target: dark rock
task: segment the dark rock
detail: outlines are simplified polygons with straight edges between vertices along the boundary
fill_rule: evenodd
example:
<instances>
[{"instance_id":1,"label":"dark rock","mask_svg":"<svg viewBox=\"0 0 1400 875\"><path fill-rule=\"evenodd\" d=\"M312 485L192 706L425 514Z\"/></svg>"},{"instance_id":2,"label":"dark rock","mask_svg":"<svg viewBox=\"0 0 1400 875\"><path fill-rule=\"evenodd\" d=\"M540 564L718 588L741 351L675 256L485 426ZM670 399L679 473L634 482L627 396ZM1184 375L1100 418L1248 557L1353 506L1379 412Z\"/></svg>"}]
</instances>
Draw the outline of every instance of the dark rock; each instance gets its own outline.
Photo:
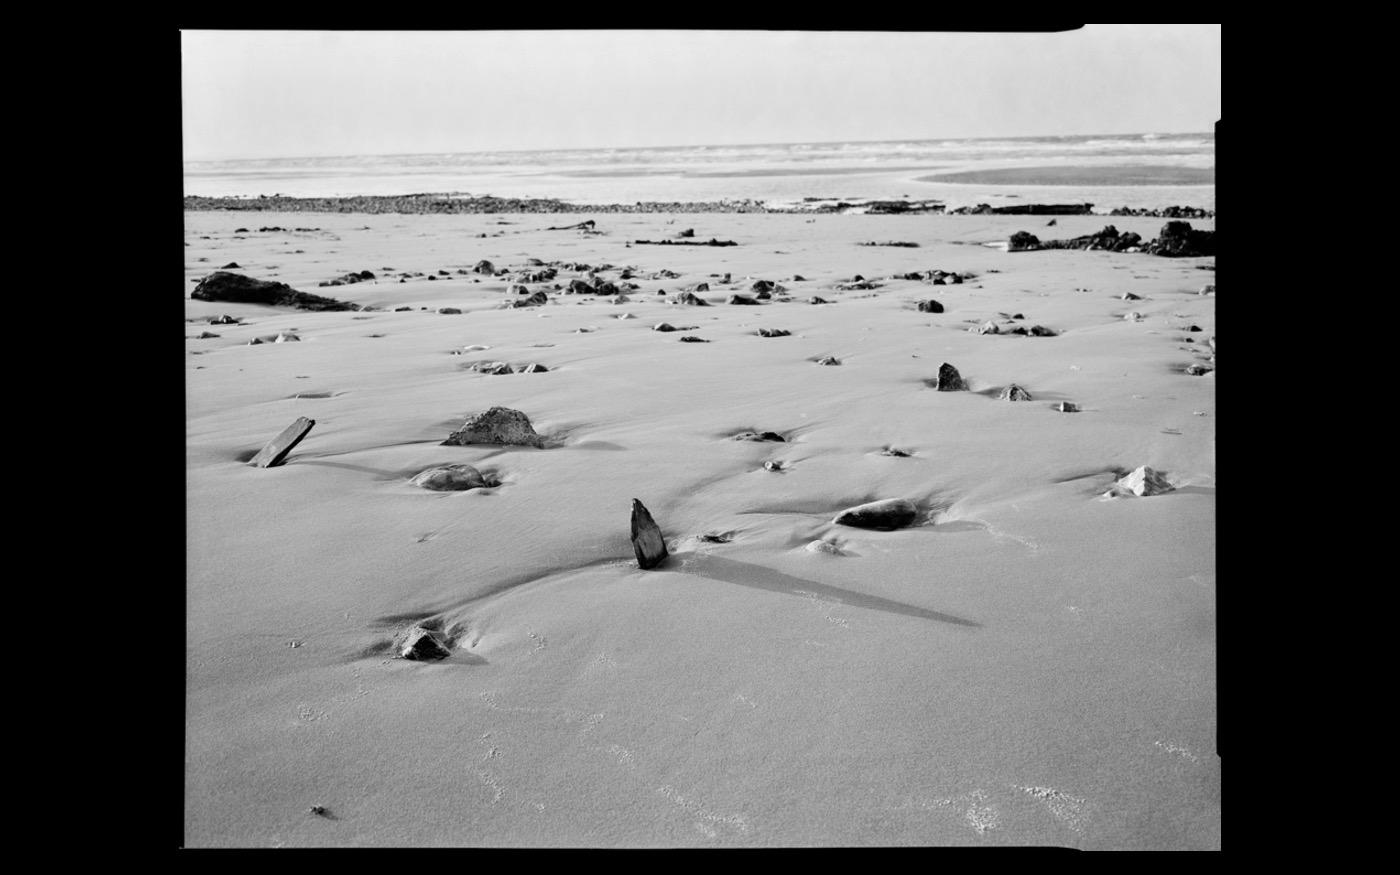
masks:
<instances>
[{"instance_id":1,"label":"dark rock","mask_svg":"<svg viewBox=\"0 0 1400 875\"><path fill-rule=\"evenodd\" d=\"M824 357L817 359L817 363L821 365L832 366L837 366L841 365L840 360L833 356L824 356Z\"/></svg>"},{"instance_id":2,"label":"dark rock","mask_svg":"<svg viewBox=\"0 0 1400 875\"><path fill-rule=\"evenodd\" d=\"M758 305L758 300L737 294L732 294L726 302L731 305Z\"/></svg>"},{"instance_id":3,"label":"dark rock","mask_svg":"<svg viewBox=\"0 0 1400 875\"><path fill-rule=\"evenodd\" d=\"M1041 244L1038 238L1028 232L1020 231L1014 234L1009 238L1008 245L1008 252L1033 251L1041 248Z\"/></svg>"},{"instance_id":4,"label":"dark rock","mask_svg":"<svg viewBox=\"0 0 1400 875\"><path fill-rule=\"evenodd\" d=\"M694 229L687 229L680 231L677 235L678 238L694 238L695 234Z\"/></svg>"},{"instance_id":5,"label":"dark rock","mask_svg":"<svg viewBox=\"0 0 1400 875\"><path fill-rule=\"evenodd\" d=\"M695 343L708 343L711 341L695 336L685 336L680 338L680 342Z\"/></svg>"},{"instance_id":6,"label":"dark rock","mask_svg":"<svg viewBox=\"0 0 1400 875\"><path fill-rule=\"evenodd\" d=\"M886 530L902 528L911 524L918 518L918 508L914 503L905 499L888 499L871 502L847 509L841 512L833 519L833 523L853 527Z\"/></svg>"},{"instance_id":7,"label":"dark rock","mask_svg":"<svg viewBox=\"0 0 1400 875\"><path fill-rule=\"evenodd\" d=\"M1157 238L1143 247L1143 252L1166 257L1199 257L1216 255L1215 231L1196 230L1186 221L1170 221L1163 226Z\"/></svg>"},{"instance_id":8,"label":"dark rock","mask_svg":"<svg viewBox=\"0 0 1400 875\"><path fill-rule=\"evenodd\" d=\"M887 447L882 451L881 455L896 457L909 457L911 453L892 447Z\"/></svg>"},{"instance_id":9,"label":"dark rock","mask_svg":"<svg viewBox=\"0 0 1400 875\"><path fill-rule=\"evenodd\" d=\"M461 464L453 464L435 467L421 472L410 480L413 485L433 491L462 491L475 488L483 488L490 485L478 470L471 465Z\"/></svg>"},{"instance_id":10,"label":"dark rock","mask_svg":"<svg viewBox=\"0 0 1400 875\"><path fill-rule=\"evenodd\" d=\"M223 314L223 315L211 318L209 321L210 324L238 324L239 320L227 314Z\"/></svg>"},{"instance_id":11,"label":"dark rock","mask_svg":"<svg viewBox=\"0 0 1400 875\"><path fill-rule=\"evenodd\" d=\"M397 645L396 650L401 658L418 661L437 660L450 656L450 651L442 639L441 633L416 625L407 631Z\"/></svg>"},{"instance_id":12,"label":"dark rock","mask_svg":"<svg viewBox=\"0 0 1400 875\"><path fill-rule=\"evenodd\" d=\"M394 312L399 312L412 311L412 306L402 306L395 308Z\"/></svg>"},{"instance_id":13,"label":"dark rock","mask_svg":"<svg viewBox=\"0 0 1400 875\"><path fill-rule=\"evenodd\" d=\"M1185 374L1196 376L1204 375L1211 372L1213 369L1207 366L1199 364L1190 364L1185 370Z\"/></svg>"},{"instance_id":14,"label":"dark rock","mask_svg":"<svg viewBox=\"0 0 1400 875\"><path fill-rule=\"evenodd\" d=\"M754 281L749 290L755 292L773 291L776 286L775 282L760 279Z\"/></svg>"},{"instance_id":15,"label":"dark rock","mask_svg":"<svg viewBox=\"0 0 1400 875\"><path fill-rule=\"evenodd\" d=\"M1010 401L1028 401L1032 400L1031 395L1023 388L1016 384L1010 384L1002 390L998 397L999 400Z\"/></svg>"},{"instance_id":16,"label":"dark rock","mask_svg":"<svg viewBox=\"0 0 1400 875\"><path fill-rule=\"evenodd\" d=\"M790 336L791 332L786 330L778 329L762 328L756 332L758 336L765 337L777 337Z\"/></svg>"},{"instance_id":17,"label":"dark rock","mask_svg":"<svg viewBox=\"0 0 1400 875\"><path fill-rule=\"evenodd\" d=\"M1191 324L1187 330L1191 332L1200 332L1203 330L1199 325Z\"/></svg>"},{"instance_id":18,"label":"dark rock","mask_svg":"<svg viewBox=\"0 0 1400 875\"><path fill-rule=\"evenodd\" d=\"M1030 328L1029 333L1032 336L1048 337L1057 335L1056 332L1043 326L1035 325Z\"/></svg>"},{"instance_id":19,"label":"dark rock","mask_svg":"<svg viewBox=\"0 0 1400 875\"><path fill-rule=\"evenodd\" d=\"M300 417L270 441L250 460L249 464L255 467L268 468L281 465L287 456L305 437L315 425L315 421L305 417Z\"/></svg>"},{"instance_id":20,"label":"dark rock","mask_svg":"<svg viewBox=\"0 0 1400 875\"><path fill-rule=\"evenodd\" d=\"M481 260L472 268L473 272L481 274L494 275L496 271L495 267L489 260Z\"/></svg>"},{"instance_id":21,"label":"dark rock","mask_svg":"<svg viewBox=\"0 0 1400 875\"><path fill-rule=\"evenodd\" d=\"M709 283L701 282L696 284L691 291L698 293L701 292L706 292L710 291Z\"/></svg>"},{"instance_id":22,"label":"dark rock","mask_svg":"<svg viewBox=\"0 0 1400 875\"><path fill-rule=\"evenodd\" d=\"M230 269L241 269L241 266L236 262L230 262L221 268L226 270Z\"/></svg>"},{"instance_id":23,"label":"dark rock","mask_svg":"<svg viewBox=\"0 0 1400 875\"><path fill-rule=\"evenodd\" d=\"M204 339L219 338L220 335L206 330L201 332L196 339Z\"/></svg>"},{"instance_id":24,"label":"dark rock","mask_svg":"<svg viewBox=\"0 0 1400 875\"><path fill-rule=\"evenodd\" d=\"M437 313L444 315L458 315L463 312L458 308L450 307L442 307L437 310Z\"/></svg>"},{"instance_id":25,"label":"dark rock","mask_svg":"<svg viewBox=\"0 0 1400 875\"><path fill-rule=\"evenodd\" d=\"M218 271L201 281L191 293L191 298L196 300L288 306L311 311L356 311L360 309L358 305L298 291L283 283L258 280L243 275Z\"/></svg>"},{"instance_id":26,"label":"dark rock","mask_svg":"<svg viewBox=\"0 0 1400 875\"><path fill-rule=\"evenodd\" d=\"M516 308L542 306L548 302L548 298L546 294L543 290L539 290L528 297L516 300L510 303L511 308Z\"/></svg>"},{"instance_id":27,"label":"dark rock","mask_svg":"<svg viewBox=\"0 0 1400 875\"><path fill-rule=\"evenodd\" d=\"M760 442L785 442L785 438L777 433L769 431L760 433L754 432L744 432L736 435L732 438L737 441Z\"/></svg>"},{"instance_id":28,"label":"dark rock","mask_svg":"<svg viewBox=\"0 0 1400 875\"><path fill-rule=\"evenodd\" d=\"M504 362L476 362L469 367L470 370L480 373L492 375L502 375L514 373L510 365Z\"/></svg>"},{"instance_id":29,"label":"dark rock","mask_svg":"<svg viewBox=\"0 0 1400 875\"><path fill-rule=\"evenodd\" d=\"M678 329L666 322L662 322L653 327L652 331L663 332L672 332Z\"/></svg>"},{"instance_id":30,"label":"dark rock","mask_svg":"<svg viewBox=\"0 0 1400 875\"><path fill-rule=\"evenodd\" d=\"M1065 413L1073 413L1080 412L1080 408L1075 404L1071 402L1060 402L1055 409Z\"/></svg>"},{"instance_id":31,"label":"dark rock","mask_svg":"<svg viewBox=\"0 0 1400 875\"><path fill-rule=\"evenodd\" d=\"M1090 215L1093 204L1085 203L1083 204L1067 204L1055 205L1033 204L1015 205L992 208L991 213L1001 215Z\"/></svg>"},{"instance_id":32,"label":"dark rock","mask_svg":"<svg viewBox=\"0 0 1400 875\"><path fill-rule=\"evenodd\" d=\"M937 376L932 382L934 387L939 391L965 391L968 387L954 366L946 362L941 365Z\"/></svg>"},{"instance_id":33,"label":"dark rock","mask_svg":"<svg viewBox=\"0 0 1400 875\"><path fill-rule=\"evenodd\" d=\"M668 555L664 539L660 529L645 506L634 497L632 506L631 523L631 540L639 567L643 569L651 569L663 563Z\"/></svg>"},{"instance_id":34,"label":"dark rock","mask_svg":"<svg viewBox=\"0 0 1400 875\"><path fill-rule=\"evenodd\" d=\"M566 294L594 294L595 290L593 286L579 279L572 279L567 288Z\"/></svg>"},{"instance_id":35,"label":"dark rock","mask_svg":"<svg viewBox=\"0 0 1400 875\"><path fill-rule=\"evenodd\" d=\"M932 299L917 303L919 312L936 313L941 313L945 312L944 307L941 303Z\"/></svg>"},{"instance_id":36,"label":"dark rock","mask_svg":"<svg viewBox=\"0 0 1400 875\"><path fill-rule=\"evenodd\" d=\"M548 372L548 368L541 364L535 363L531 363L520 369L519 373L539 373Z\"/></svg>"},{"instance_id":37,"label":"dark rock","mask_svg":"<svg viewBox=\"0 0 1400 875\"><path fill-rule=\"evenodd\" d=\"M520 411L498 406L469 418L460 429L450 435L442 445L498 444L542 447L543 439L534 430L528 417Z\"/></svg>"},{"instance_id":38,"label":"dark rock","mask_svg":"<svg viewBox=\"0 0 1400 875\"><path fill-rule=\"evenodd\" d=\"M821 304L826 304L830 302L818 296L814 296L809 299L809 303L814 305Z\"/></svg>"}]
</instances>

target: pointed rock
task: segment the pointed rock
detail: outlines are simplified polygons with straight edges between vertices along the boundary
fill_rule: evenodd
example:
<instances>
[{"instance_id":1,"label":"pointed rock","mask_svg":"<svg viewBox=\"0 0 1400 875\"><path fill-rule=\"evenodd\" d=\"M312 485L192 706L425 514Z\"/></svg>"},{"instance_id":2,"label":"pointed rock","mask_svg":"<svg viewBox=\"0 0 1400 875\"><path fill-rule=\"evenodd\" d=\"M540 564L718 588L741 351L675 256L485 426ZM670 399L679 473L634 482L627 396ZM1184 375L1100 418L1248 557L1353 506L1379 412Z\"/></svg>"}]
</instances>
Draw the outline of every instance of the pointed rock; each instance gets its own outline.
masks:
<instances>
[{"instance_id":1,"label":"pointed rock","mask_svg":"<svg viewBox=\"0 0 1400 875\"><path fill-rule=\"evenodd\" d=\"M1143 466L1136 469L1116 482L1116 486L1137 496L1151 496L1171 491L1175 488L1160 473L1148 466Z\"/></svg>"},{"instance_id":2,"label":"pointed rock","mask_svg":"<svg viewBox=\"0 0 1400 875\"><path fill-rule=\"evenodd\" d=\"M675 302L679 304L693 306L709 306L709 302L688 291L680 294L676 297Z\"/></svg>"},{"instance_id":3,"label":"pointed rock","mask_svg":"<svg viewBox=\"0 0 1400 875\"><path fill-rule=\"evenodd\" d=\"M935 388L939 391L967 391L967 385L955 367L945 362L940 367L937 377L932 381Z\"/></svg>"},{"instance_id":4,"label":"pointed rock","mask_svg":"<svg viewBox=\"0 0 1400 875\"><path fill-rule=\"evenodd\" d=\"M645 506L638 500L634 498L632 507L631 524L631 539L639 567L643 569L651 569L662 563L668 555L663 536L658 526Z\"/></svg>"},{"instance_id":5,"label":"pointed rock","mask_svg":"<svg viewBox=\"0 0 1400 875\"><path fill-rule=\"evenodd\" d=\"M999 400L1012 401L1028 401L1032 400L1030 394L1023 388L1016 384L1010 384L1002 390L998 397Z\"/></svg>"},{"instance_id":6,"label":"pointed rock","mask_svg":"<svg viewBox=\"0 0 1400 875\"><path fill-rule=\"evenodd\" d=\"M440 634L419 625L409 629L397 649L399 656L406 659L421 661L442 659L450 655L450 650L440 638Z\"/></svg>"},{"instance_id":7,"label":"pointed rock","mask_svg":"<svg viewBox=\"0 0 1400 875\"><path fill-rule=\"evenodd\" d=\"M905 499L889 499L871 502L847 509L839 513L832 521L836 524L862 528L883 529L893 529L905 527L913 523L918 515L918 508L914 503Z\"/></svg>"},{"instance_id":8,"label":"pointed rock","mask_svg":"<svg viewBox=\"0 0 1400 875\"><path fill-rule=\"evenodd\" d=\"M497 406L468 419L460 429L449 436L443 445L499 444L543 447L543 440L534 430L528 417L520 411Z\"/></svg>"}]
</instances>

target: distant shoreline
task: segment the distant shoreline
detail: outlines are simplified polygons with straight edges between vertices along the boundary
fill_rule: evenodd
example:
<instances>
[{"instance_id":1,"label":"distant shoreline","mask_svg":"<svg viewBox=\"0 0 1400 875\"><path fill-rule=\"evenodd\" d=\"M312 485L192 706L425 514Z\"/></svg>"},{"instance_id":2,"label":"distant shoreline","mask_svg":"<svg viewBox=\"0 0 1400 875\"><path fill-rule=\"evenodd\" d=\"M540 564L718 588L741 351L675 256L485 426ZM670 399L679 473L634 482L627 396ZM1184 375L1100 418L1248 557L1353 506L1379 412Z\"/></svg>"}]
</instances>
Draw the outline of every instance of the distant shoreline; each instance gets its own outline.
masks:
<instances>
[{"instance_id":1,"label":"distant shoreline","mask_svg":"<svg viewBox=\"0 0 1400 875\"><path fill-rule=\"evenodd\" d=\"M1006 207L977 206L948 209L942 201L925 199L890 200L853 198L806 198L799 205L775 206L752 199L691 202L648 201L631 204L580 204L545 198L470 197L446 193L423 193L398 196L292 197L278 195L251 197L208 197L193 195L183 197L185 211L305 212L387 214L605 213L718 213L835 214L856 212L874 214L936 214L1121 215L1178 218L1214 218L1216 211L1190 206L1170 206L1162 208L1117 208L1095 212L1092 204L1031 204Z\"/></svg>"}]
</instances>

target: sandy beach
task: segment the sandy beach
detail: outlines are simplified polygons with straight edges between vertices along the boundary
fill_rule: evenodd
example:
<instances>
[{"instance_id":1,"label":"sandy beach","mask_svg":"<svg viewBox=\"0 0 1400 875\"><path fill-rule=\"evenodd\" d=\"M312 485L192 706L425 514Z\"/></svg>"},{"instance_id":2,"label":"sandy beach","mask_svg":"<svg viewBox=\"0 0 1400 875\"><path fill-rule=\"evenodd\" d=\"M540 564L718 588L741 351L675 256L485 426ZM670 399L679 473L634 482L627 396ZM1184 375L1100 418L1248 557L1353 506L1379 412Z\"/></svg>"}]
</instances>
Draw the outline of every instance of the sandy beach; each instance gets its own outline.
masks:
<instances>
[{"instance_id":1,"label":"sandy beach","mask_svg":"<svg viewBox=\"0 0 1400 875\"><path fill-rule=\"evenodd\" d=\"M1005 251L1018 230L1047 239L1093 234L1109 224L1152 240L1168 220L1147 216L906 215L588 213L443 215L186 211L185 220L187 674L184 827L187 847L815 847L1040 845L1086 849L1220 849L1220 762L1216 755L1215 259L1104 251ZM335 313L191 299L198 282L221 270L358 305ZM468 418L497 406L524 412L544 445L443 444ZM912 501L917 521L889 531L833 523L842 510L885 498ZM639 569L628 528L634 498L659 524L670 557L653 570ZM498 485L438 492L411 483L421 471L466 463ZM300 416L315 424L278 467L256 468L248 460ZM443 660L400 659L395 644L415 624L432 630L451 651ZM1141 497L1113 485L1141 465L1161 473L1170 489ZM588 270L627 289L621 295L565 294ZM519 274L551 267L553 279L522 283L548 303L517 308ZM963 377L963 392L930 386L945 362ZM673 302L689 290L710 306ZM781 286L758 300L756 280ZM770 431L782 441L735 439ZM1029 400L1002 400L1014 384Z\"/></svg>"}]
</instances>

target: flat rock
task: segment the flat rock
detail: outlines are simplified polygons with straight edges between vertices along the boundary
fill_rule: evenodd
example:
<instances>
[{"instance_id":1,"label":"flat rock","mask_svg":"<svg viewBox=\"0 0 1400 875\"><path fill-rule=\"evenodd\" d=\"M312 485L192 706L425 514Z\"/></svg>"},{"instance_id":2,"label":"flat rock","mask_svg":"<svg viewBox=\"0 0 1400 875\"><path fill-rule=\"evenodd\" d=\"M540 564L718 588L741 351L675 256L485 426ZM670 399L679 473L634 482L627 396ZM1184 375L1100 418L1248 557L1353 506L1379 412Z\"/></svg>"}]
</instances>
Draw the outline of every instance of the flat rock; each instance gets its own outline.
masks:
<instances>
[{"instance_id":1,"label":"flat rock","mask_svg":"<svg viewBox=\"0 0 1400 875\"><path fill-rule=\"evenodd\" d=\"M777 337L790 336L791 332L786 330L780 329L762 328L756 332L758 336L765 337Z\"/></svg>"},{"instance_id":2,"label":"flat rock","mask_svg":"<svg viewBox=\"0 0 1400 875\"><path fill-rule=\"evenodd\" d=\"M914 503L905 499L889 499L871 502L844 510L832 520L836 524L862 528L881 529L895 529L905 527L911 524L918 518L918 508Z\"/></svg>"},{"instance_id":3,"label":"flat rock","mask_svg":"<svg viewBox=\"0 0 1400 875\"><path fill-rule=\"evenodd\" d=\"M315 311L332 311L359 310L359 305L297 291L284 283L265 281L225 271L217 271L202 280L191 293L191 298L197 300L286 306Z\"/></svg>"},{"instance_id":4,"label":"flat rock","mask_svg":"<svg viewBox=\"0 0 1400 875\"><path fill-rule=\"evenodd\" d=\"M475 488L483 488L490 485L479 471L471 465L461 464L453 464L435 467L421 472L410 480L412 484L421 488L436 491L462 491Z\"/></svg>"},{"instance_id":5,"label":"flat rock","mask_svg":"<svg viewBox=\"0 0 1400 875\"><path fill-rule=\"evenodd\" d=\"M740 441L769 442L785 442L785 438L777 433L769 431L760 433L754 432L745 432L735 435L732 439Z\"/></svg>"},{"instance_id":6,"label":"flat rock","mask_svg":"<svg viewBox=\"0 0 1400 875\"><path fill-rule=\"evenodd\" d=\"M1149 466L1141 466L1114 483L1119 488L1138 496L1149 496L1173 491L1174 487L1168 482L1164 476Z\"/></svg>"},{"instance_id":7,"label":"flat rock","mask_svg":"<svg viewBox=\"0 0 1400 875\"><path fill-rule=\"evenodd\" d=\"M248 463L254 467L269 468L281 465L287 456L305 437L315 425L315 421L305 417L299 417L268 443Z\"/></svg>"},{"instance_id":8,"label":"flat rock","mask_svg":"<svg viewBox=\"0 0 1400 875\"><path fill-rule=\"evenodd\" d=\"M442 315L458 315L462 313L461 309L453 307L441 307L436 312Z\"/></svg>"},{"instance_id":9,"label":"flat rock","mask_svg":"<svg viewBox=\"0 0 1400 875\"><path fill-rule=\"evenodd\" d=\"M728 298L727 303L731 305L758 305L758 300L743 295L733 294Z\"/></svg>"},{"instance_id":10,"label":"flat rock","mask_svg":"<svg viewBox=\"0 0 1400 875\"><path fill-rule=\"evenodd\" d=\"M632 503L631 524L631 540L639 567L643 569L651 569L662 563L669 555L660 529L645 506L638 500L634 498Z\"/></svg>"},{"instance_id":11,"label":"flat rock","mask_svg":"<svg viewBox=\"0 0 1400 875\"><path fill-rule=\"evenodd\" d=\"M711 341L695 336L688 335L680 338L680 342L695 343L708 343Z\"/></svg>"},{"instance_id":12,"label":"flat rock","mask_svg":"<svg viewBox=\"0 0 1400 875\"><path fill-rule=\"evenodd\" d=\"M460 429L450 435L442 445L497 444L543 447L543 438L535 432L529 419L525 414L517 410L497 406L469 418Z\"/></svg>"},{"instance_id":13,"label":"flat rock","mask_svg":"<svg viewBox=\"0 0 1400 875\"><path fill-rule=\"evenodd\" d=\"M1030 328L1028 333L1032 336L1047 337L1057 336L1057 332L1040 325L1035 325Z\"/></svg>"}]
</instances>

